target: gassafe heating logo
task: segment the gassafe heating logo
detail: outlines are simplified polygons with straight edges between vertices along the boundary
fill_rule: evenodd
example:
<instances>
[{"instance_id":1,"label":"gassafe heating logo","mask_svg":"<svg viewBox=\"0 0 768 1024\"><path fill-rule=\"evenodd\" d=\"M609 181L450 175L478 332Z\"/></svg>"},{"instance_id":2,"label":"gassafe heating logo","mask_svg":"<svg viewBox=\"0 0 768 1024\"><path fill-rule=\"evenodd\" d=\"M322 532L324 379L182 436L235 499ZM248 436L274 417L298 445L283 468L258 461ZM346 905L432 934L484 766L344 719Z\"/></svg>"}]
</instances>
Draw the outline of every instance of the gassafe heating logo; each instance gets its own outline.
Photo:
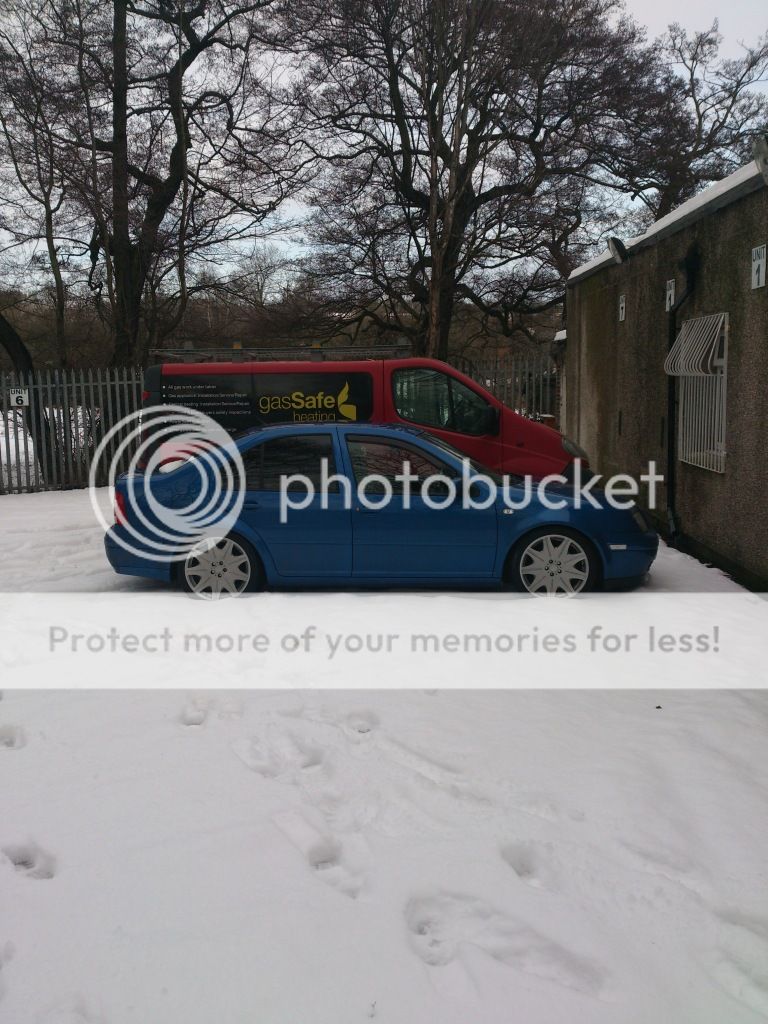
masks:
<instances>
[{"instance_id":1,"label":"gassafe heating logo","mask_svg":"<svg viewBox=\"0 0 768 1024\"><path fill-rule=\"evenodd\" d=\"M121 521L121 530L110 535L123 549L139 559L163 563L182 561L192 554L206 551L228 534L240 515L245 495L245 471L241 455L228 432L203 412L181 406L165 405L136 411L117 422L106 434L95 451L89 475L90 502L96 518L106 532L113 524L105 517L99 498L105 477L112 493L120 476L118 491L130 514ZM170 499L164 470L177 467L187 461L195 470L184 489L176 490Z\"/></svg>"},{"instance_id":2,"label":"gassafe heating logo","mask_svg":"<svg viewBox=\"0 0 768 1024\"><path fill-rule=\"evenodd\" d=\"M293 412L293 420L299 422L310 422L335 421L339 416L350 421L357 421L357 405L349 402L350 386L347 380L337 395L320 390L310 394L296 389L289 394L277 395L264 395L259 398L259 411L264 415L274 412Z\"/></svg>"}]
</instances>

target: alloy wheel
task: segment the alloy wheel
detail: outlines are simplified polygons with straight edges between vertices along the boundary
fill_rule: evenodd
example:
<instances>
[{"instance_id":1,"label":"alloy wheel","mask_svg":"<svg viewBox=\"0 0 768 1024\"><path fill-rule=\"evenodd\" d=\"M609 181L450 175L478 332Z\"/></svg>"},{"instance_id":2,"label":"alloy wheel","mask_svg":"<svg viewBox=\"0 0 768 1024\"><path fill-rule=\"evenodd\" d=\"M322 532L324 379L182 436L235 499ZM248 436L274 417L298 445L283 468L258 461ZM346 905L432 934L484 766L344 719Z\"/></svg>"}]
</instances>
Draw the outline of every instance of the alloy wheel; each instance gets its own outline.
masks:
<instances>
[{"instance_id":1,"label":"alloy wheel","mask_svg":"<svg viewBox=\"0 0 768 1024\"><path fill-rule=\"evenodd\" d=\"M249 555L237 541L230 538L223 538L196 549L189 553L184 564L184 577L188 590L195 595L210 599L239 594L246 589L251 578L252 568Z\"/></svg>"},{"instance_id":2,"label":"alloy wheel","mask_svg":"<svg viewBox=\"0 0 768 1024\"><path fill-rule=\"evenodd\" d=\"M558 534L547 534L534 538L523 551L519 565L520 578L525 590L535 594L575 594L584 589L589 579L590 573L589 557L583 546L572 537Z\"/></svg>"}]
</instances>

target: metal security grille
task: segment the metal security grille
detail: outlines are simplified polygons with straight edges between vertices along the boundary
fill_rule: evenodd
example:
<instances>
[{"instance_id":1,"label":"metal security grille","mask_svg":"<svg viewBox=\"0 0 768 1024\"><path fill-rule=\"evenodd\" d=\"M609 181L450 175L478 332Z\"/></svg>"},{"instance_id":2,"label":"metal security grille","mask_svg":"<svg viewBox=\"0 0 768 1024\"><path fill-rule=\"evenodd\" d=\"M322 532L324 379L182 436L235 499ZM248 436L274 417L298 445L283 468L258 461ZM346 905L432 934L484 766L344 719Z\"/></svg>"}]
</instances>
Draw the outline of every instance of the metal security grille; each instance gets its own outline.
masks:
<instances>
[{"instance_id":1,"label":"metal security grille","mask_svg":"<svg viewBox=\"0 0 768 1024\"><path fill-rule=\"evenodd\" d=\"M680 461L714 472L724 473L726 462L726 417L728 314L717 314L684 322L665 363L666 374L680 377L678 439L678 457Z\"/></svg>"},{"instance_id":2,"label":"metal security grille","mask_svg":"<svg viewBox=\"0 0 768 1024\"><path fill-rule=\"evenodd\" d=\"M0 494L87 487L93 454L100 441L115 423L141 406L142 371L138 369L90 370L40 371L28 375L0 374ZM118 453L121 434L112 442L105 463ZM132 452L127 449L120 455L120 469L126 469Z\"/></svg>"}]
</instances>

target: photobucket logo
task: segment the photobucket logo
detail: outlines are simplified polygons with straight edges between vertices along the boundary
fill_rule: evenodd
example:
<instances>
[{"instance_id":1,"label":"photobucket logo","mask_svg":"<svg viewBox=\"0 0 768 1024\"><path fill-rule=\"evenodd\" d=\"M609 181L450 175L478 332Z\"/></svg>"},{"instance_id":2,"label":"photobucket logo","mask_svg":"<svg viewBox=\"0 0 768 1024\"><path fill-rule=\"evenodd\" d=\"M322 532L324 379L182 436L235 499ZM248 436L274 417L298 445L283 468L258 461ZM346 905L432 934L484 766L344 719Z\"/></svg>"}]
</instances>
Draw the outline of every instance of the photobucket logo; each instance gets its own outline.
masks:
<instances>
[{"instance_id":1,"label":"photobucket logo","mask_svg":"<svg viewBox=\"0 0 768 1024\"><path fill-rule=\"evenodd\" d=\"M461 473L454 477L438 473L422 478L412 473L410 461L402 462L402 472L389 476L374 473L362 476L354 482L344 475L330 473L328 459L321 459L319 495L321 509L329 509L330 494L342 494L343 507L377 511L385 508L397 497L399 507L410 509L416 496L427 509L440 510L460 504L462 509L489 509L501 499L505 508L514 511L525 509L534 502L552 511L582 508L632 510L643 486L647 487L647 507L654 510L657 505L657 488L665 479L656 470L656 462L649 462L648 471L635 478L627 474L617 474L606 479L596 473L584 476L580 459L574 462L574 476L570 479L558 474L541 478L509 476L492 477L474 470L469 459L463 459ZM319 491L312 479L302 473L280 477L280 522L286 523L290 512L305 509L315 501Z\"/></svg>"},{"instance_id":2,"label":"photobucket logo","mask_svg":"<svg viewBox=\"0 0 768 1024\"><path fill-rule=\"evenodd\" d=\"M204 413L180 406L163 405L131 413L113 425L96 449L89 473L89 492L92 510L105 531L111 527L100 505L97 481L106 478L112 494L119 493L120 530L112 532L112 537L119 546L142 561L166 563L185 559L191 551L203 550L214 541L225 537L240 516L245 494L245 472L241 455L228 432ZM183 480L171 481L166 471L188 464L190 470ZM121 468L126 473L117 484Z\"/></svg>"}]
</instances>

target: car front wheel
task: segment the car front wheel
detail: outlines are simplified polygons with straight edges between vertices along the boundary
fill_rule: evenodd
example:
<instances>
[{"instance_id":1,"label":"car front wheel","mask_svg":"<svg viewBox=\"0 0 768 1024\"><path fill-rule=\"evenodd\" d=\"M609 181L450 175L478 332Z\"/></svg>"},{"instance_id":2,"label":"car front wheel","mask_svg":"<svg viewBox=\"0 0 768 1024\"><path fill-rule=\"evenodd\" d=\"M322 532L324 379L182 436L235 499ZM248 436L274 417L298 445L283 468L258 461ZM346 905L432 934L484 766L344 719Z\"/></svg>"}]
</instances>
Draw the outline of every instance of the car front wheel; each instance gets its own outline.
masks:
<instances>
[{"instance_id":1,"label":"car front wheel","mask_svg":"<svg viewBox=\"0 0 768 1024\"><path fill-rule=\"evenodd\" d=\"M518 544L510 560L508 579L514 588L538 595L555 594L571 595L593 589L598 579L598 562L595 550L587 540L574 532L563 529L545 528L527 536Z\"/></svg>"}]
</instances>

